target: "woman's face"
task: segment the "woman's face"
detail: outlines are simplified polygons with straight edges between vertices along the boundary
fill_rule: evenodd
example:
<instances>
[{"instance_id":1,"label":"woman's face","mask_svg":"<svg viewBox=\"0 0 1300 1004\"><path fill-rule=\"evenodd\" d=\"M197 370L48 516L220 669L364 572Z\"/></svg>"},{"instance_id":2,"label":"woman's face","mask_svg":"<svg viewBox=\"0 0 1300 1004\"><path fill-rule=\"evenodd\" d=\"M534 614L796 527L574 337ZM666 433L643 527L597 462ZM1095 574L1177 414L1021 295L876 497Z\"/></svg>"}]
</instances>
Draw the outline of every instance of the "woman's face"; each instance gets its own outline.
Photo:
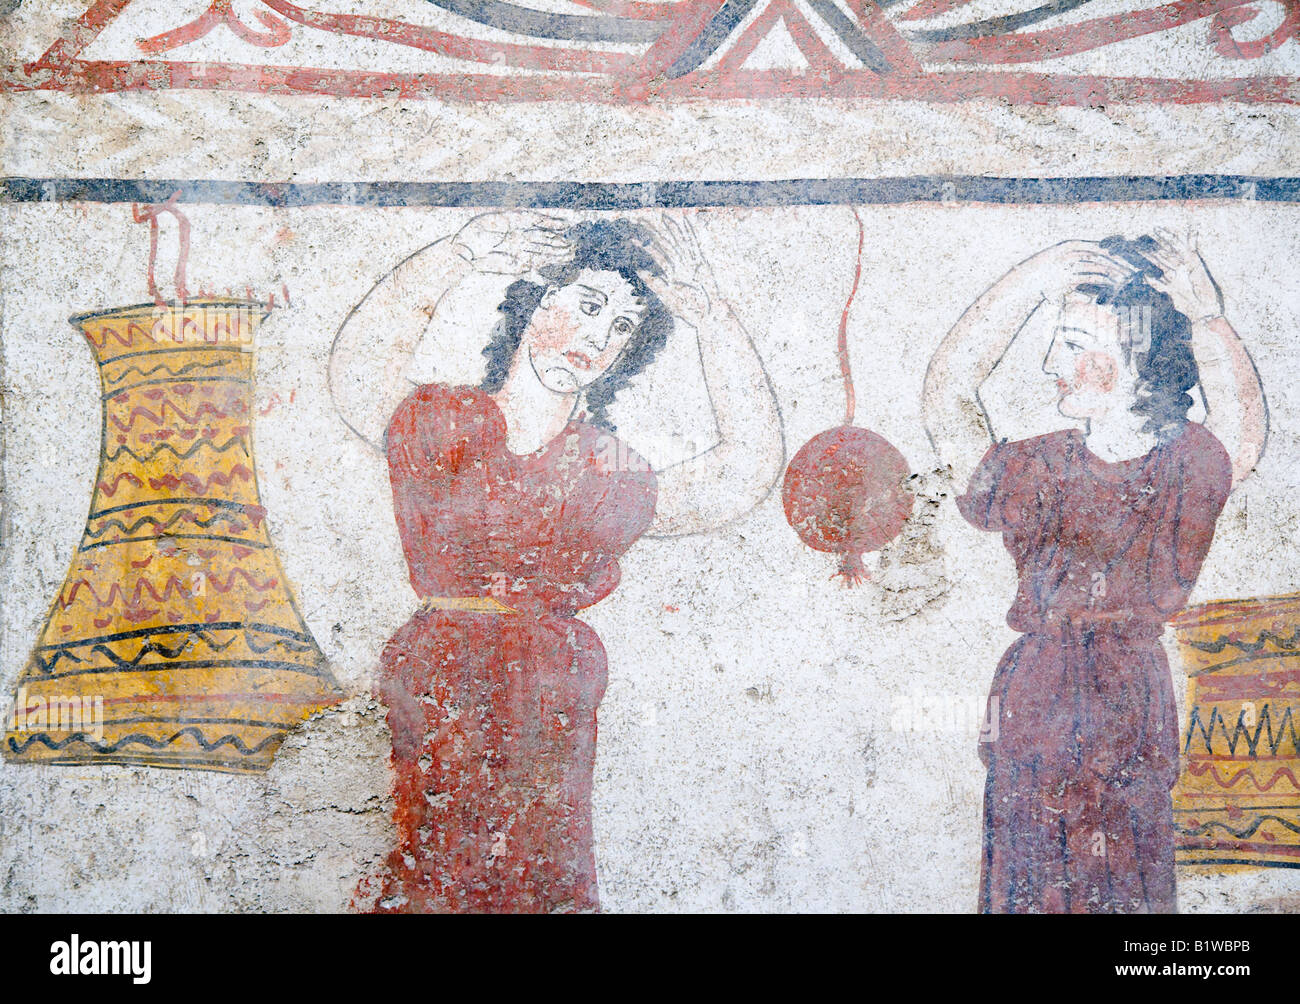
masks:
<instances>
[{"instance_id":1,"label":"woman's face","mask_svg":"<svg viewBox=\"0 0 1300 1004\"><path fill-rule=\"evenodd\" d=\"M585 269L566 285L548 289L523 334L522 345L535 372L545 387L558 393L572 393L582 389L605 373L616 361L641 322L646 310L646 303L635 295L629 282L618 272Z\"/></svg>"},{"instance_id":2,"label":"woman's face","mask_svg":"<svg viewBox=\"0 0 1300 1004\"><path fill-rule=\"evenodd\" d=\"M1043 363L1043 371L1056 378L1059 412L1070 418L1089 419L1131 408L1136 399L1138 380L1136 372L1126 360L1122 342L1125 335L1119 314L1082 293L1070 293L1063 301L1051 344Z\"/></svg>"}]
</instances>

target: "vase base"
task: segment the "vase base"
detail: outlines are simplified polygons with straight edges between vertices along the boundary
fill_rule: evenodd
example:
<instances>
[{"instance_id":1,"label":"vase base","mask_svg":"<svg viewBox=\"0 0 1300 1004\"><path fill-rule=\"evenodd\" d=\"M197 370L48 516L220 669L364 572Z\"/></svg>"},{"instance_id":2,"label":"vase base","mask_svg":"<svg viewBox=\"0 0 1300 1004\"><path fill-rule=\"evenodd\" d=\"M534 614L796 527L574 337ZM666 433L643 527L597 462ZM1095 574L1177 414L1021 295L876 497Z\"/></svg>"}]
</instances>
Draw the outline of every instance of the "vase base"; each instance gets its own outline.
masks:
<instances>
[{"instance_id":1,"label":"vase base","mask_svg":"<svg viewBox=\"0 0 1300 1004\"><path fill-rule=\"evenodd\" d=\"M49 758L31 757L5 757L6 762L15 766L64 767L98 767L107 766L140 767L169 770L197 770L220 773L247 775L264 775L271 765L275 750L268 756L253 764L203 760L192 756L185 756L167 759L138 756L122 756L96 755L84 757L63 757L55 755Z\"/></svg>"},{"instance_id":2,"label":"vase base","mask_svg":"<svg viewBox=\"0 0 1300 1004\"><path fill-rule=\"evenodd\" d=\"M207 770L230 773L259 774L269 769L278 750L290 731L301 721L341 701L342 694L320 694L309 702L287 710L282 704L277 708L279 721L236 720L196 722L183 719L113 722L97 728L88 720L78 731L40 727L10 728L5 735L3 753L6 763L51 766L91 766L108 765Z\"/></svg>"}]
</instances>

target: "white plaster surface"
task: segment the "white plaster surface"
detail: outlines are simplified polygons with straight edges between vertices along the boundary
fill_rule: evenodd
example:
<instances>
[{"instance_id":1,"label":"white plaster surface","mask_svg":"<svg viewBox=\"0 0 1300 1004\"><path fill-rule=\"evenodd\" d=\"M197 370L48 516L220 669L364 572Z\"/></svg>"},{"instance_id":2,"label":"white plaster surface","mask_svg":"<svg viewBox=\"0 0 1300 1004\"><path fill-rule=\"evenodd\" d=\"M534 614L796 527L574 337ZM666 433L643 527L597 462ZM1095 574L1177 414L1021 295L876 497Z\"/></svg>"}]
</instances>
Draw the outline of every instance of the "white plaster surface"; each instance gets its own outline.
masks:
<instances>
[{"instance_id":1,"label":"white plaster surface","mask_svg":"<svg viewBox=\"0 0 1300 1004\"><path fill-rule=\"evenodd\" d=\"M920 388L927 360L944 333L987 284L1032 252L1059 240L1145 232L1156 225L1195 231L1268 392L1273 433L1257 473L1228 501L1193 601L1295 590L1300 409L1292 361L1300 317L1298 208L1244 202L1210 205L866 207L865 277L849 325L861 423L890 439L916 471L917 513L904 536L869 561L870 581L852 591L831 580L833 559L804 548L785 522L777 492L741 521L702 538L639 541L625 558L618 591L585 614L610 656L595 775L595 825L602 906L609 911L831 910L972 911L976 898L983 771L975 753L974 724L911 733L898 726L906 701L980 699L1012 634L1002 621L1014 591L1014 570L996 535L975 532L960 519L921 425ZM379 277L414 249L456 230L470 210L313 208L282 210L187 206L194 230L190 286L291 292L258 334L255 454L274 541L307 622L351 698L290 736L266 778L119 768L0 767L0 910L344 910L357 879L390 847L386 726L369 689L381 645L414 609L382 462L336 418L325 381L328 346L348 311ZM0 688L9 691L64 576L87 510L99 438L97 373L69 315L143 300L148 228L131 224L129 205L36 204L2 206L4 483ZM788 454L843 416L834 336L852 274L856 235L848 207L714 210L692 215L724 291L764 356L782 408ZM22 98L3 147L5 173L127 174L146 157L140 140L113 129L152 105L167 131L192 137L151 162L159 177L412 177L404 150L350 149L306 123L265 132L262 159L243 162L203 136L211 117L188 123L178 109L268 115L267 103L207 95L98 102L117 143L97 144L86 124L36 123L38 105L71 117L76 101ZM1063 426L1040 366L1047 330L1030 325L985 390L996 424L1012 437ZM675 362L681 381L650 370L621 402L620 435L707 437L689 400L701 390L686 353ZM1300 872L1277 869L1234 875L1179 874L1183 910L1296 909ZM424 361L431 375L471 379L495 304L487 297L443 326L452 348ZM1186 136L1149 109L1117 113L1112 128L1149 128L1165 138L1130 159L1118 148L1096 155L1142 172L1166 155L1183 170ZM671 160L705 175L727 176L733 165L682 145L639 166L623 157L596 157L583 176L652 178ZM573 165L521 142L516 176L563 176ZM943 161L948 144L928 137L925 152L895 148L892 162ZM1002 128L980 113L914 111L958 122L957 131ZM1253 127L1221 109L1202 109L1208 130ZM1272 162L1269 144L1247 140L1238 156L1255 167ZM793 162L756 158L749 176L790 174ZM686 405L668 417L654 404L683 386ZM498 173L502 164L482 155L462 176ZM989 114L1030 128L1032 112ZM322 111L370 129L350 108ZM989 152L987 164L1004 171L1009 153ZM568 113L528 111L555 126ZM525 112L504 107L492 129ZM819 175L829 166L810 162L796 174Z\"/></svg>"}]
</instances>

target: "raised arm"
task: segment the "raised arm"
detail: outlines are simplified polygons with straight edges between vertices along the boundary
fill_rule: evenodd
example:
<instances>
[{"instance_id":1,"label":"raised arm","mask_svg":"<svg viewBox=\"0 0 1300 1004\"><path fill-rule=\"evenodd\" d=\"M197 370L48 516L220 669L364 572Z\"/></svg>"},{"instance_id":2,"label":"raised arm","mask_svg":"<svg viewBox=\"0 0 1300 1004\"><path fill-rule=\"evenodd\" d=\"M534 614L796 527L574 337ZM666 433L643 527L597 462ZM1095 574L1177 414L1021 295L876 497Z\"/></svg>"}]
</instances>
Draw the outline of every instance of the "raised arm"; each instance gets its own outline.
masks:
<instances>
[{"instance_id":1,"label":"raised arm","mask_svg":"<svg viewBox=\"0 0 1300 1004\"><path fill-rule=\"evenodd\" d=\"M473 272L513 275L525 274L544 261L567 253L569 245L558 235L564 221L536 215L513 219L499 212L474 218L457 233L416 251L380 280L346 318L331 348L328 382L337 411L353 432L380 449L391 414L415 385L406 375L410 359L442 300Z\"/></svg>"},{"instance_id":2,"label":"raised arm","mask_svg":"<svg viewBox=\"0 0 1300 1004\"><path fill-rule=\"evenodd\" d=\"M1233 488L1251 473L1263 453L1268 431L1267 407L1259 374L1243 342L1224 315L1222 293L1191 240L1180 240L1167 230L1159 229L1154 234L1160 248L1148 256L1164 273L1162 277L1148 276L1147 283L1170 296L1177 308L1191 320L1192 346L1206 408L1205 425L1224 446L1232 462Z\"/></svg>"},{"instance_id":3,"label":"raised arm","mask_svg":"<svg viewBox=\"0 0 1300 1004\"><path fill-rule=\"evenodd\" d=\"M414 386L406 377L407 364L443 296L472 270L470 262L458 255L447 238L416 251L380 280L346 318L332 345L329 364L329 385L335 407L350 429L373 446L380 447L392 413Z\"/></svg>"},{"instance_id":4,"label":"raised arm","mask_svg":"<svg viewBox=\"0 0 1300 1004\"><path fill-rule=\"evenodd\" d=\"M969 307L942 341L929 362L923 388L923 414L928 436L942 463L950 469L955 485L963 490L996 434L980 396L980 388L1031 316L1047 300L1056 298L1073 285L1097 279L1122 282L1134 269L1112 257L1091 241L1068 241L1042 251L1012 268Z\"/></svg>"},{"instance_id":5,"label":"raised arm","mask_svg":"<svg viewBox=\"0 0 1300 1004\"><path fill-rule=\"evenodd\" d=\"M665 270L662 278L647 276L646 281L680 321L696 329L703 372L719 433L719 443L702 454L658 471L658 501L650 535L677 536L710 530L746 514L766 498L783 472L785 459L783 425L774 390L755 345L719 291L713 273L704 258L689 220L675 221L665 218L656 230L655 252Z\"/></svg>"}]
</instances>

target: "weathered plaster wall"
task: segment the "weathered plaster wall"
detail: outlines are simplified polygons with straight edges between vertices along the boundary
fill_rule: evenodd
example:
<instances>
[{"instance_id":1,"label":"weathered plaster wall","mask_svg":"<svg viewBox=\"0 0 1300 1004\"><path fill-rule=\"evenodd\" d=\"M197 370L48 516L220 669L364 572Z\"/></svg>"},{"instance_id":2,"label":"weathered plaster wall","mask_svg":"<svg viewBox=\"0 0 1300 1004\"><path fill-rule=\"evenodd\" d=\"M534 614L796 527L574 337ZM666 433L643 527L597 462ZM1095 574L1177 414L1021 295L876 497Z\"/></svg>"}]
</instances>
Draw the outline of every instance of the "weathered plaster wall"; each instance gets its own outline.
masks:
<instances>
[{"instance_id":1,"label":"weathered plaster wall","mask_svg":"<svg viewBox=\"0 0 1300 1004\"><path fill-rule=\"evenodd\" d=\"M803 547L784 519L778 489L743 519L702 537L639 541L623 559L619 590L580 616L598 632L610 660L593 784L595 844L602 908L612 911L812 910L971 911L977 898L983 783L973 717L906 724L938 702L968 710L981 699L1012 633L1003 620L1017 580L998 538L964 524L921 420L921 386L932 352L963 311L1006 269L1053 242L1170 229L1194 232L1267 391L1272 434L1257 472L1229 499L1192 602L1295 591L1300 411L1292 365L1300 319L1298 206L1240 199L864 205L865 269L848 328L861 424L885 436L910 462L917 508L902 536L868 561L869 580L854 590L831 580L834 559ZM400 260L488 207L216 205L199 198L183 207L194 228L190 288L290 292L257 334L254 439L260 488L274 542L305 619L348 698L292 733L264 778L138 768L0 765L0 910L345 910L356 884L392 847L388 728L372 685L381 646L414 610L383 461L340 422L326 385L330 345L349 311ZM5 177L297 182L456 181L645 181L932 176L1046 177L1295 174L1300 155L1295 105L1121 103L1103 108L811 98L652 104L472 103L162 90L156 94L7 93L0 153ZM149 228L132 224L130 204L62 198L0 205L4 426L1 690L10 691L63 579L85 519L99 448L99 377L70 314L143 301ZM782 411L787 455L843 416L835 336L852 276L857 237L849 204L816 206L792 204L690 211L718 283L763 357ZM690 332L678 332L662 360L619 399L619 428L633 443L708 442L706 389ZM1052 332L1044 321L1025 330L984 391L995 424L1014 439L1065 425L1039 367ZM1272 868L1222 874L1180 869L1178 905L1184 911L1294 910L1300 901L1300 870ZM440 314L439 343L418 354L412 378L476 382L499 291L488 284ZM22 5L4 27L12 53L28 61L44 51L40 31L83 4ZM1296 73L1298 41L1290 41L1269 72ZM1165 637L1182 713L1184 679L1171 635ZM1148 58L1177 60L1183 42L1154 42ZM648 208L618 214L650 222L684 210Z\"/></svg>"},{"instance_id":2,"label":"weathered plaster wall","mask_svg":"<svg viewBox=\"0 0 1300 1004\"><path fill-rule=\"evenodd\" d=\"M619 592L586 614L608 649L612 679L602 709L594 804L603 900L608 909L968 909L975 893L981 777L971 730L897 731L901 702L943 695L975 701L1012 634L1000 623L1015 583L1001 546L961 523L927 444L919 413L920 380L935 342L994 273L1063 233L1099 237L1131 228L1131 208L922 208L868 209L869 273L851 329L863 421L898 445L918 473L918 519L871 566L871 581L852 591L830 581L832 559L804 549L784 521L775 495L737 525L704 539L644 541L626 558ZM454 230L469 213L419 210L197 208L189 215L204 240L191 265L198 277L240 286L283 279L293 295L259 336L256 444L261 484L275 539L309 625L353 699L295 734L266 779L143 770L4 767L6 903L16 908L342 909L360 872L386 849L387 740L379 709L365 694L378 649L413 608L380 462L335 419L325 383L326 352L343 315L400 253ZM4 664L14 673L62 580L83 517L98 444L95 368L65 316L87 305L137 299L147 231L125 226L121 207L12 207L6 209L5 379L7 438ZM1296 240L1288 207L1236 206L1143 209L1143 224L1195 225L1229 295L1229 309L1272 382L1274 437L1258 478L1231 501L1196 594L1205 598L1288 591L1296 515L1287 505L1297 452L1284 378L1299 306L1292 289ZM850 276L852 219L843 207L709 212L697 220L727 292L767 359L793 444L834 423L841 408L832 339ZM1245 908L1296 893L1290 872L1183 880L1184 908ZM1037 332L1009 364L995 398L1009 428L1053 420L1050 397L1032 378L1045 341ZM481 320L464 317L463 360L431 360L444 373L472 372Z\"/></svg>"}]
</instances>

